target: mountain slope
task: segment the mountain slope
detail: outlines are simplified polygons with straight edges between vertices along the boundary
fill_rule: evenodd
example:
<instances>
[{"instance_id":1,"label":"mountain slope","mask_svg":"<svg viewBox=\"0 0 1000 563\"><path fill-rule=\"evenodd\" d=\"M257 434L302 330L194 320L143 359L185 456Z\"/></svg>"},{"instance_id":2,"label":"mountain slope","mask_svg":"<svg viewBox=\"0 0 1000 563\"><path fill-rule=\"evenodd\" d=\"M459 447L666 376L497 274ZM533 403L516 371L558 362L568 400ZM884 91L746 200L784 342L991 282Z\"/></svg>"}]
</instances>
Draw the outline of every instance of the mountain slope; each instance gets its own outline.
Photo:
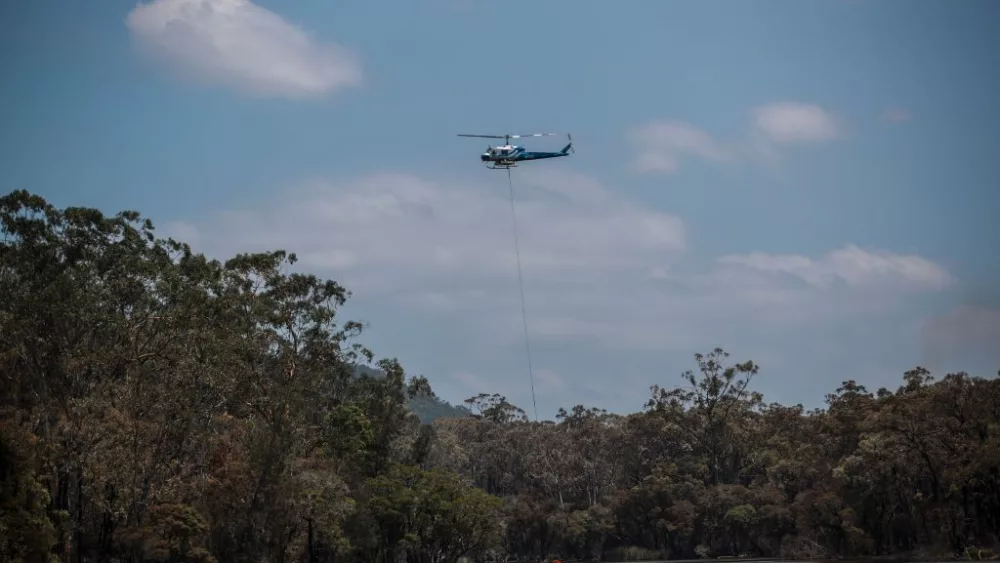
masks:
<instances>
[{"instance_id":1,"label":"mountain slope","mask_svg":"<svg viewBox=\"0 0 1000 563\"><path fill-rule=\"evenodd\" d=\"M463 406L457 406L443 400L432 394L428 395L422 394L407 398L407 406L420 420L424 424L428 424L439 418L457 418L470 416L472 412ZM384 373L379 370L363 365L357 365L355 369L355 375L376 378L384 377Z\"/></svg>"}]
</instances>

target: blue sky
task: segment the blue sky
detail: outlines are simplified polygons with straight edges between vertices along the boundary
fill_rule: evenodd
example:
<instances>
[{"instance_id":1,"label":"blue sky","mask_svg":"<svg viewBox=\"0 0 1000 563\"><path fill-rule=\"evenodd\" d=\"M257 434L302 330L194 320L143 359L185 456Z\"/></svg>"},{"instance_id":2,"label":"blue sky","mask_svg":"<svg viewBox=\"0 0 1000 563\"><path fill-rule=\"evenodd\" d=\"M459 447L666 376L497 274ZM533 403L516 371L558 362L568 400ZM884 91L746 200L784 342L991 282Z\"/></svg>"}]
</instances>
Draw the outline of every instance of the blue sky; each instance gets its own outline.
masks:
<instances>
[{"instance_id":1,"label":"blue sky","mask_svg":"<svg viewBox=\"0 0 1000 563\"><path fill-rule=\"evenodd\" d=\"M504 173L484 169L477 159L486 142L459 138L454 133L572 132L575 155L514 169L539 415L581 402L623 412L641 407L651 384L674 385L694 354L722 345L736 360L753 359L762 366L754 386L772 400L816 406L845 378L893 388L910 366L993 375L1000 366L1000 248L995 218L1000 214L1000 4L986 1L869 0L700 2L554 0L516 5L459 0L368 2L204 0L64 2L40 0L0 5L2 188L34 190L57 204L140 209L164 230L211 254L282 248L299 253L304 267L339 280L355 293L344 314L371 324L364 340L381 356L397 356L411 372L427 374L438 394L455 403L480 391L499 392L531 411ZM529 148L557 149L564 141L548 139Z\"/></svg>"}]
</instances>

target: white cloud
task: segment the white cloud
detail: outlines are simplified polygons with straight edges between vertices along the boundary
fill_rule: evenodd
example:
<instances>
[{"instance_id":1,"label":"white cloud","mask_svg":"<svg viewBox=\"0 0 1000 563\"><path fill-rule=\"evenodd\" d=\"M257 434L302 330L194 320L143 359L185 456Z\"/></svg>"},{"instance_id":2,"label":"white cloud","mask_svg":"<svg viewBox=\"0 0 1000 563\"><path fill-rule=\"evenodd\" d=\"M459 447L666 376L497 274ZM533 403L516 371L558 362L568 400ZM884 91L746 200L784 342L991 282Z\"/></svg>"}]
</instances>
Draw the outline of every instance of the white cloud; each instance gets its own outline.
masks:
<instances>
[{"instance_id":1,"label":"white cloud","mask_svg":"<svg viewBox=\"0 0 1000 563\"><path fill-rule=\"evenodd\" d=\"M940 266L924 258L914 255L902 255L881 251L867 251L852 244L831 252L817 260L795 255L776 255L761 253L722 257L717 260L724 264L736 264L767 272L788 274L798 277L812 285L825 288L836 280L852 287L892 286L890 287L941 290L953 282L952 276Z\"/></svg>"},{"instance_id":2,"label":"white cloud","mask_svg":"<svg viewBox=\"0 0 1000 563\"><path fill-rule=\"evenodd\" d=\"M907 122L911 120L912 116L910 112L904 108L898 107L889 107L882 114L882 119L889 122L898 124Z\"/></svg>"},{"instance_id":3,"label":"white cloud","mask_svg":"<svg viewBox=\"0 0 1000 563\"><path fill-rule=\"evenodd\" d=\"M670 214L638 206L586 177L551 168L544 172L522 172L517 179L519 233L532 335L557 340L585 340L612 347L657 348L668 342L683 349L708 336L734 315L752 317L768 312L759 322L784 331L819 314L835 319L889 306L884 296L900 289L939 290L953 281L946 270L922 257L870 250L849 245L818 258L758 253L724 257L700 267L683 258L687 243L683 221ZM221 253L279 248L296 252L303 267L333 275L353 290L358 298L388 300L405 307L470 318L491 318L490 326L505 333L513 345L520 337L520 306L510 289L515 271L509 204L504 183L433 182L406 174L377 174L344 183L316 182L281 193L273 204L260 209L225 213L196 228L185 226L183 230L210 245L204 249Z\"/></svg>"},{"instance_id":4,"label":"white cloud","mask_svg":"<svg viewBox=\"0 0 1000 563\"><path fill-rule=\"evenodd\" d=\"M678 169L681 159L686 156L694 156L713 161L725 161L726 153L709 134L689 124L673 121L656 121L633 129L630 133L631 140L640 148L634 166L638 172L662 172L669 173Z\"/></svg>"},{"instance_id":5,"label":"white cloud","mask_svg":"<svg viewBox=\"0 0 1000 563\"><path fill-rule=\"evenodd\" d=\"M434 183L411 175L384 173L341 184L314 182L285 194L266 209L225 213L214 226L199 228L198 237L221 244L222 251L284 247L297 253L303 266L336 273L366 289L398 284L425 291L424 301L442 301L426 296L426 289L440 289L440 283L451 283L448 292L457 299L462 297L454 290L486 288L500 278L505 283L515 267L507 186L457 182ZM571 283L580 276L623 274L650 264L665 264L686 247L683 221L668 214L646 209L619 198L592 180L574 174L549 172L519 174L517 207L522 262L527 276L563 278ZM465 296L474 300L475 292Z\"/></svg>"},{"instance_id":6,"label":"white cloud","mask_svg":"<svg viewBox=\"0 0 1000 563\"><path fill-rule=\"evenodd\" d=\"M622 391L618 400L630 402L654 381L672 380L678 372L620 371L634 359L671 354L685 356L720 345L741 355L795 364L801 357L789 358L788 341L812 342L809 353L838 358L846 352L821 349L835 331L860 325L896 312L910 291L931 291L945 287L952 277L927 259L847 246L817 257L753 253L703 262L685 253L688 246L683 221L667 213L637 205L595 181L555 164L545 169L514 172L530 336L536 369L540 414L582 399L604 403L591 390ZM339 280L354 293L351 316L368 319L374 309L385 310L381 326L405 321L421 328L405 330L405 339L376 345L376 350L439 349L446 359L417 370L429 374L453 374L449 382L464 391L501 391L523 406L530 405L523 356L524 347L506 180L499 175L473 181L433 181L407 174L380 173L348 181L314 181L277 193L268 205L223 214L174 228L203 242L199 249L214 254L281 248L298 253L301 267Z\"/></svg>"},{"instance_id":7,"label":"white cloud","mask_svg":"<svg viewBox=\"0 0 1000 563\"><path fill-rule=\"evenodd\" d=\"M842 128L840 121L829 112L818 105L795 102L777 102L758 106L752 110L749 128L744 137L732 139L719 139L691 124L672 120L657 120L632 128L627 135L636 148L636 156L631 166L639 173L672 173L678 170L685 159L694 157L715 163L731 163L746 158L773 165L779 161L779 147L800 143L828 141L838 136Z\"/></svg>"},{"instance_id":8,"label":"white cloud","mask_svg":"<svg viewBox=\"0 0 1000 563\"><path fill-rule=\"evenodd\" d=\"M752 111L754 127L775 143L791 143L824 141L837 137L840 128L836 119L828 112L818 105L795 102L776 102L757 107Z\"/></svg>"},{"instance_id":9,"label":"white cloud","mask_svg":"<svg viewBox=\"0 0 1000 563\"><path fill-rule=\"evenodd\" d=\"M126 24L136 43L145 53L184 76L207 82L222 84L263 97L282 97L295 100L320 97L342 88L360 85L362 78L361 66L353 53L335 44L320 43L300 28L286 21L276 14L247 0L154 0L149 3L137 5L126 18Z\"/></svg>"}]
</instances>

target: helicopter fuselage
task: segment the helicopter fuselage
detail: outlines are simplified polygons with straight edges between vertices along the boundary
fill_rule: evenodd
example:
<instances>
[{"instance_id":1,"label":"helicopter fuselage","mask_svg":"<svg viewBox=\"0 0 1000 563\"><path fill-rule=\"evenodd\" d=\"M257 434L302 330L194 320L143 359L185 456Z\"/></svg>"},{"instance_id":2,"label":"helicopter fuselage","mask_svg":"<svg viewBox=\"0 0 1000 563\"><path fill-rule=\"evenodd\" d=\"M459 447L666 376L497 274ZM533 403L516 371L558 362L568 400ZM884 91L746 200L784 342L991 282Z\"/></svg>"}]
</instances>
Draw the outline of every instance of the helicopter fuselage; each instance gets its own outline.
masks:
<instances>
[{"instance_id":1,"label":"helicopter fuselage","mask_svg":"<svg viewBox=\"0 0 1000 563\"><path fill-rule=\"evenodd\" d=\"M552 152L526 151L522 146L506 145L491 147L480 156L482 162L493 164L495 168L507 168L516 166L516 162L536 160L568 156L569 152L572 147L572 142L559 151Z\"/></svg>"}]
</instances>

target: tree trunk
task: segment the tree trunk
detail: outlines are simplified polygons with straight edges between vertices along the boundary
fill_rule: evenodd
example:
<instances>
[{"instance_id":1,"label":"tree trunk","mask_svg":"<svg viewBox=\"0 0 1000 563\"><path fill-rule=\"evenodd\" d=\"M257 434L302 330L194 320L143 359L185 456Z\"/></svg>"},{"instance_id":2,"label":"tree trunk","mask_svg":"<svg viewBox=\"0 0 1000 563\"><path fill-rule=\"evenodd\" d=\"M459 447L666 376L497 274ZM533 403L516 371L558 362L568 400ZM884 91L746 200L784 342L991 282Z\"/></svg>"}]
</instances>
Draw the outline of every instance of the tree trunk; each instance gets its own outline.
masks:
<instances>
[{"instance_id":1,"label":"tree trunk","mask_svg":"<svg viewBox=\"0 0 1000 563\"><path fill-rule=\"evenodd\" d=\"M314 536L313 523L312 519L306 519L307 523L307 531L308 553L308 559L310 563L316 563L317 559L314 546Z\"/></svg>"},{"instance_id":2,"label":"tree trunk","mask_svg":"<svg viewBox=\"0 0 1000 563\"><path fill-rule=\"evenodd\" d=\"M75 524L75 550L77 563L83 563L82 551L83 539L83 523L84 509L83 494L84 478L82 468L78 468L77 473L76 492L77 502Z\"/></svg>"}]
</instances>

